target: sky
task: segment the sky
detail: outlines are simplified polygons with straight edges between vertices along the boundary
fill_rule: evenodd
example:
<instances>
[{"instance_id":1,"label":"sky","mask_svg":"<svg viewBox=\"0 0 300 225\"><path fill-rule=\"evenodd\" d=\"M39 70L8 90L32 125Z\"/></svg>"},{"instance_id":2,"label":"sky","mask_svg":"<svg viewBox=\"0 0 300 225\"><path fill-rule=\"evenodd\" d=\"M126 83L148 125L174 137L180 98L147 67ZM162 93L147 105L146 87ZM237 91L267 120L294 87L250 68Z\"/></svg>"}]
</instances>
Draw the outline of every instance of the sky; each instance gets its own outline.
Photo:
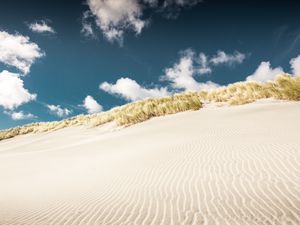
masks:
<instances>
[{"instance_id":1,"label":"sky","mask_svg":"<svg viewBox=\"0 0 300 225\"><path fill-rule=\"evenodd\" d=\"M265 82L274 79L279 73L300 74L300 2L295 0L264 1L252 0L237 1L229 0L77 0L59 0L0 0L0 130L34 122L58 120L82 114L95 113L108 110L113 107L151 97L161 97L184 91L193 91L206 90L240 81L252 81Z\"/></svg>"}]
</instances>

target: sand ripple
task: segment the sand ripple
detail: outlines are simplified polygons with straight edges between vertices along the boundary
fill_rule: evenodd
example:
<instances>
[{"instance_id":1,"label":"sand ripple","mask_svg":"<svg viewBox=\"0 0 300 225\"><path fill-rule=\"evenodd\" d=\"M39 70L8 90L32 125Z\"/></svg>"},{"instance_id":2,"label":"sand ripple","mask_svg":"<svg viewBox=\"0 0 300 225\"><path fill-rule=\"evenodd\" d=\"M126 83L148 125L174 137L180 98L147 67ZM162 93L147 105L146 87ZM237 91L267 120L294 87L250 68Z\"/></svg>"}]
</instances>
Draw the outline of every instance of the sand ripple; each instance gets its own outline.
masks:
<instances>
[{"instance_id":1,"label":"sand ripple","mask_svg":"<svg viewBox=\"0 0 300 225\"><path fill-rule=\"evenodd\" d=\"M300 103L256 103L245 106L203 109L198 112L188 112L162 118L158 118L118 131L114 131L99 135L99 129L74 128L62 130L49 134L30 135L0 142L0 225L52 225L127 224L148 225L187 224L191 225L206 224L226 224L230 225L261 224L300 224Z\"/></svg>"}]
</instances>

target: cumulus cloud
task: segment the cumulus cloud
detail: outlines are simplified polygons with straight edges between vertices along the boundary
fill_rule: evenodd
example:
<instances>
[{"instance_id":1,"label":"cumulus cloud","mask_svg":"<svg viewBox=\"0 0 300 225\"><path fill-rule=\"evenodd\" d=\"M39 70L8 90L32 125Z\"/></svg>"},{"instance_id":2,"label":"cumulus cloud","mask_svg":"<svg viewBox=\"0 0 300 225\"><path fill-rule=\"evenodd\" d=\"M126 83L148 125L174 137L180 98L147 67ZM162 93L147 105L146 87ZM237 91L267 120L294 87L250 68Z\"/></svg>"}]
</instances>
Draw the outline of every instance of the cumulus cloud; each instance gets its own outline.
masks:
<instances>
[{"instance_id":1,"label":"cumulus cloud","mask_svg":"<svg viewBox=\"0 0 300 225\"><path fill-rule=\"evenodd\" d=\"M10 34L4 31L0 31L0 62L10 66L14 66L15 67L25 74L29 73L31 65L40 57L44 56L44 54L41 50L38 45L30 41L29 37L18 34Z\"/></svg>"},{"instance_id":2,"label":"cumulus cloud","mask_svg":"<svg viewBox=\"0 0 300 225\"><path fill-rule=\"evenodd\" d=\"M103 108L93 97L88 95L88 97L87 95L83 102L83 105L89 114L101 112L103 109Z\"/></svg>"},{"instance_id":3,"label":"cumulus cloud","mask_svg":"<svg viewBox=\"0 0 300 225\"><path fill-rule=\"evenodd\" d=\"M48 24L47 23L46 21L42 20L40 21L39 21L29 24L28 26L31 31L38 33L55 33L54 29Z\"/></svg>"},{"instance_id":4,"label":"cumulus cloud","mask_svg":"<svg viewBox=\"0 0 300 225\"><path fill-rule=\"evenodd\" d=\"M290 64L292 69L292 73L295 75L300 75L300 55L297 56L297 57L290 60Z\"/></svg>"},{"instance_id":5,"label":"cumulus cloud","mask_svg":"<svg viewBox=\"0 0 300 225\"><path fill-rule=\"evenodd\" d=\"M241 64L243 62L246 57L245 54L243 54L237 51L232 54L228 54L223 51L219 51L218 50L217 55L213 56L210 60L210 61L213 65L228 64L226 65Z\"/></svg>"},{"instance_id":6,"label":"cumulus cloud","mask_svg":"<svg viewBox=\"0 0 300 225\"><path fill-rule=\"evenodd\" d=\"M195 69L193 65L194 52L190 51L186 51L184 55L180 58L179 62L174 64L174 66L165 70L165 75L161 78L170 81L173 88L179 89L192 90L198 90L199 88L199 83L193 78L194 72L195 74Z\"/></svg>"},{"instance_id":7,"label":"cumulus cloud","mask_svg":"<svg viewBox=\"0 0 300 225\"><path fill-rule=\"evenodd\" d=\"M277 75L285 73L281 67L277 67L273 69L270 64L270 62L261 62L261 63L253 74L248 76L246 79L248 81L252 81L265 82L270 80L274 80L274 79Z\"/></svg>"},{"instance_id":8,"label":"cumulus cloud","mask_svg":"<svg viewBox=\"0 0 300 225\"><path fill-rule=\"evenodd\" d=\"M179 12L181 8L193 6L202 1L200 0L166 0L162 1L154 0L124 0L120 1L112 0L87 0L90 11L94 16L96 20L96 23L103 33L104 37L111 42L118 41L121 45L123 42L124 31L132 31L137 35L141 33L143 29L147 24L149 20L148 18L145 18L144 11L148 9L155 9L155 11L160 12L166 13L166 11L168 15L174 15L173 11L174 12ZM84 31L90 32L90 25L85 23ZM85 17L85 14L82 16Z\"/></svg>"},{"instance_id":9,"label":"cumulus cloud","mask_svg":"<svg viewBox=\"0 0 300 225\"><path fill-rule=\"evenodd\" d=\"M144 99L150 97L162 97L170 94L167 89L168 88L147 88L140 85L134 80L133 80L129 78L125 78L121 77L123 78L118 79L116 83L112 84L107 82L100 84L99 88L108 93L122 97L129 101L134 101Z\"/></svg>"},{"instance_id":10,"label":"cumulus cloud","mask_svg":"<svg viewBox=\"0 0 300 225\"><path fill-rule=\"evenodd\" d=\"M246 55L237 51L236 51L232 54L225 53L224 51L219 50L215 56L210 57L204 53L203 52L199 53L198 57L196 57L196 53L192 50L188 50L188 51L192 51L193 53L192 61L195 61L195 67L196 73L203 74L208 74L212 73L214 67L222 65L228 66L232 66L237 64L241 64L246 59Z\"/></svg>"},{"instance_id":11,"label":"cumulus cloud","mask_svg":"<svg viewBox=\"0 0 300 225\"><path fill-rule=\"evenodd\" d=\"M174 64L173 67L165 69L165 73L162 77L162 80L166 80L171 82L172 88L196 91L204 89L208 89L213 88L218 86L217 84L210 81L203 83L197 81L194 77L197 73L203 72L203 70L207 70L204 72L210 72L210 68L207 68L206 62L207 60L205 54L200 54L200 67L198 68L194 65L195 59L195 55L194 51L190 50L185 50L187 51L183 52L179 62Z\"/></svg>"},{"instance_id":12,"label":"cumulus cloud","mask_svg":"<svg viewBox=\"0 0 300 225\"><path fill-rule=\"evenodd\" d=\"M25 120L37 118L36 116L30 113L25 113L22 111L17 112L11 111L5 111L4 113L8 115L14 120Z\"/></svg>"},{"instance_id":13,"label":"cumulus cloud","mask_svg":"<svg viewBox=\"0 0 300 225\"><path fill-rule=\"evenodd\" d=\"M236 63L242 63L245 58L245 55L236 51L234 54L227 54L223 51L219 51L218 54L210 58L203 53L197 54L192 49L188 49L181 52L179 61L173 64L173 66L165 69L163 74L160 78L160 80L169 82L166 87L154 88L147 88L142 86L135 81L129 78L119 78L115 84L104 82L100 84L99 88L111 94L116 95L130 101L140 100L149 97L162 97L180 91L193 91L206 90L218 87L220 86L212 81L200 82L194 78L198 75L210 73L212 72L213 67L223 64L230 66Z\"/></svg>"},{"instance_id":14,"label":"cumulus cloud","mask_svg":"<svg viewBox=\"0 0 300 225\"><path fill-rule=\"evenodd\" d=\"M49 109L51 113L59 117L65 117L71 114L72 112L72 111L66 108L63 108L59 105L46 105L48 109Z\"/></svg>"},{"instance_id":15,"label":"cumulus cloud","mask_svg":"<svg viewBox=\"0 0 300 225\"><path fill-rule=\"evenodd\" d=\"M245 58L245 55L236 51L234 54L227 54L223 51L219 51L218 54L210 58L203 53L197 54L192 49L188 49L181 52L181 56L178 62L174 63L173 67L166 68L163 75L159 80L170 82L166 87L154 88L149 88L143 87L134 80L127 78L119 78L115 84L104 82L99 86L101 89L111 94L119 96L127 100L132 101L140 100L149 97L160 97L172 94L172 93L183 90L188 91L193 91L206 90L218 87L220 86L212 81L200 82L195 79L196 75L211 73L213 67L223 64L230 66L236 63L242 63Z\"/></svg>"},{"instance_id":16,"label":"cumulus cloud","mask_svg":"<svg viewBox=\"0 0 300 225\"><path fill-rule=\"evenodd\" d=\"M36 94L31 94L28 90L24 88L24 85L23 80L21 80L18 74L9 72L5 70L0 73L0 106L1 106L6 109L12 110L20 106L21 105L31 101L35 100L37 96Z\"/></svg>"},{"instance_id":17,"label":"cumulus cloud","mask_svg":"<svg viewBox=\"0 0 300 225\"><path fill-rule=\"evenodd\" d=\"M146 23L145 21L141 19L142 13L142 9L138 1L139 0L125 0L121 1L109 0L87 0L88 5L93 15L95 16L97 25L99 26L107 40L112 41L110 42L117 41L122 42L124 30L128 29L133 30L136 34L140 34L142 30Z\"/></svg>"}]
</instances>

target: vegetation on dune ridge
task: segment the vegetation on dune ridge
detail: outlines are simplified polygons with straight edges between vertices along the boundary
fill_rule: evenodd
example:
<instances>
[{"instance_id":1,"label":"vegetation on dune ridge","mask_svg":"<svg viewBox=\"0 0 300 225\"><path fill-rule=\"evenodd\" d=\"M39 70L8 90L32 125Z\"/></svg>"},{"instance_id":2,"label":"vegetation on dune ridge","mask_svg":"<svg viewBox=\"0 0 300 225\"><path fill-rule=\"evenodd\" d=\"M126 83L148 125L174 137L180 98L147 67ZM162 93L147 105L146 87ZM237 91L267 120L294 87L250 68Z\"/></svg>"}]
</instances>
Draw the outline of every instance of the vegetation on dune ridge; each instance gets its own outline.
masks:
<instances>
[{"instance_id":1,"label":"vegetation on dune ridge","mask_svg":"<svg viewBox=\"0 0 300 225\"><path fill-rule=\"evenodd\" d=\"M300 101L300 76L293 76L286 74L284 75L278 75L275 80L264 83L257 82L253 81L243 82L237 82L224 87L217 88L209 91L202 91L198 93L200 99L209 102L221 102L226 103L230 105L239 105L253 102L260 99L267 98L272 98L280 100Z\"/></svg>"},{"instance_id":2,"label":"vegetation on dune ridge","mask_svg":"<svg viewBox=\"0 0 300 225\"><path fill-rule=\"evenodd\" d=\"M272 98L282 100L287 100L300 101L300 76L293 77L289 75L279 75L276 80L265 83L252 82L238 82L227 86L214 89L209 91L191 92L187 92L162 98L153 98L127 104L123 106L116 107L108 111L96 114L86 115L80 115L60 121L50 122L44 122L34 123L18 127L0 131L0 140L11 138L23 134L44 132L58 130L66 127L82 125L97 126L114 121L120 126L129 126L149 119L153 117L161 116L189 110L197 110L201 108L204 102L216 102L225 103L231 105L239 105L253 102L259 99L268 98Z\"/></svg>"}]
</instances>

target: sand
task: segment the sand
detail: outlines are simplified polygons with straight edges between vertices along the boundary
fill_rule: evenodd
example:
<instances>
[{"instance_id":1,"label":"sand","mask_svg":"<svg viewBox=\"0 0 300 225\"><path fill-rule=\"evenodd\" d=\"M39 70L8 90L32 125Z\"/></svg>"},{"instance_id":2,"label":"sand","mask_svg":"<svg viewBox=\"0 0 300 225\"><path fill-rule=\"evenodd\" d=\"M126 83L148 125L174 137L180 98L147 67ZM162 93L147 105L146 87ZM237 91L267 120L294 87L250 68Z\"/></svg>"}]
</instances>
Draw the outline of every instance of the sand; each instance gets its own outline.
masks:
<instances>
[{"instance_id":1,"label":"sand","mask_svg":"<svg viewBox=\"0 0 300 225\"><path fill-rule=\"evenodd\" d=\"M261 101L247 105L228 107L207 107L198 111L188 112L157 118L123 129L118 129L112 123L97 128L77 127L64 129L49 133L25 135L0 142L0 225L41 225L138 224L159 224L163 225L174 224L240 224L300 224L300 103Z\"/></svg>"}]
</instances>

